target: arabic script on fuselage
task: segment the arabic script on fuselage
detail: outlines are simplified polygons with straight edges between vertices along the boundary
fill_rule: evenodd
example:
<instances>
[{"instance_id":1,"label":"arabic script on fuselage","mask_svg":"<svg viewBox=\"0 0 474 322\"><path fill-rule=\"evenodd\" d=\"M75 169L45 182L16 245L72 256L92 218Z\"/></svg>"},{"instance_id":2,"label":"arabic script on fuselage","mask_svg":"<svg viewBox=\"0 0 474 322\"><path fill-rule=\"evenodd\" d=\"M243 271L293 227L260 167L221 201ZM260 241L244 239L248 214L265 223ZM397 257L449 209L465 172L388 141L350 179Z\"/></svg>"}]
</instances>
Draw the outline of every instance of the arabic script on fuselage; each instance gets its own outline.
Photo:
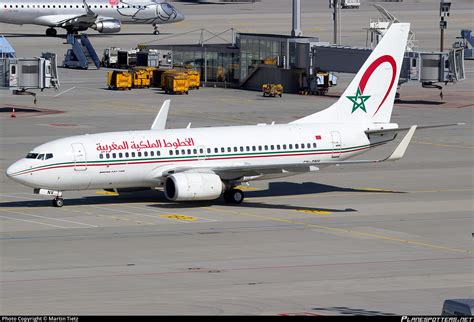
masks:
<instances>
[{"instance_id":1,"label":"arabic script on fuselage","mask_svg":"<svg viewBox=\"0 0 474 322\"><path fill-rule=\"evenodd\" d=\"M95 144L97 145L96 150L102 153L109 153L113 151L129 150L133 150L140 151L146 149L173 148L177 149L181 147L188 147L195 146L193 138L186 138L182 140L178 138L176 140L158 139L152 141L148 140L142 140L138 142L125 140L119 143L113 142L109 144L97 143Z\"/></svg>"}]
</instances>

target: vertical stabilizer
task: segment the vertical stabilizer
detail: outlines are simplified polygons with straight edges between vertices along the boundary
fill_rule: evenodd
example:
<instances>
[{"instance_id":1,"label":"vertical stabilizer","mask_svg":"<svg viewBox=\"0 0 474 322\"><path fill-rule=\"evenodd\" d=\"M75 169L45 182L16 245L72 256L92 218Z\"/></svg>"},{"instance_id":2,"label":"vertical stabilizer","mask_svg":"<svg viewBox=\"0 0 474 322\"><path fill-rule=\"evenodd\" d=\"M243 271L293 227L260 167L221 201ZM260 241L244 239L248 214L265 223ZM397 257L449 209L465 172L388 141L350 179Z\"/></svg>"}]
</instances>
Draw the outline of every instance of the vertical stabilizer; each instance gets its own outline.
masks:
<instances>
[{"instance_id":1,"label":"vertical stabilizer","mask_svg":"<svg viewBox=\"0 0 474 322\"><path fill-rule=\"evenodd\" d=\"M407 42L407 38L410 27L410 23L393 23L384 36L337 102L332 105L328 108L322 111L292 122L295 123L343 122L354 123L389 123L391 116L401 67Z\"/></svg>"}]
</instances>

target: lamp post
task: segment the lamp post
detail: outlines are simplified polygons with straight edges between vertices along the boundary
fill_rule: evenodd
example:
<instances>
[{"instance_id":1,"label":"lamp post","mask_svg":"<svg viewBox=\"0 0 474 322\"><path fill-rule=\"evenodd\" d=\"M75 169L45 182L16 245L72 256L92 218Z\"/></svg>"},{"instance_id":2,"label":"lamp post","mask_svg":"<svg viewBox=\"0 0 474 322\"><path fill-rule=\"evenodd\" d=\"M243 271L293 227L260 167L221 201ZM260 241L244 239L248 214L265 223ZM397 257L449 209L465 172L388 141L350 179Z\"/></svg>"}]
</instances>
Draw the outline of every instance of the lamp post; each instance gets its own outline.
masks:
<instances>
[{"instance_id":1,"label":"lamp post","mask_svg":"<svg viewBox=\"0 0 474 322\"><path fill-rule=\"evenodd\" d=\"M445 21L445 17L449 17L449 13L451 4L451 2L444 2L444 0L440 0L440 18L441 16L440 25L440 52L443 52L444 48L444 31L447 27L447 21Z\"/></svg>"}]
</instances>

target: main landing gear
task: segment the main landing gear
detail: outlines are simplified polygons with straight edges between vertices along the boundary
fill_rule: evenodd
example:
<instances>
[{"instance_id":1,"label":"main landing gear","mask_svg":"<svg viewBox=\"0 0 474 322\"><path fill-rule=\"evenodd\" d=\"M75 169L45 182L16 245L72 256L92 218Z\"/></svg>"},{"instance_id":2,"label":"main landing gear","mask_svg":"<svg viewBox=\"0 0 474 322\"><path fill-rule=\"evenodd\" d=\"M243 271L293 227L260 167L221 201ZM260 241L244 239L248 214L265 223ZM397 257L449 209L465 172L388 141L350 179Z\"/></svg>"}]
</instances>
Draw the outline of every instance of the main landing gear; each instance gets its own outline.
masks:
<instances>
[{"instance_id":1,"label":"main landing gear","mask_svg":"<svg viewBox=\"0 0 474 322\"><path fill-rule=\"evenodd\" d=\"M159 32L157 24L153 24L154 29L153 34L156 35L161 33Z\"/></svg>"},{"instance_id":2,"label":"main landing gear","mask_svg":"<svg viewBox=\"0 0 474 322\"><path fill-rule=\"evenodd\" d=\"M243 202L244 198L244 193L239 189L232 188L230 189L225 191L223 195L225 202L231 204L239 204Z\"/></svg>"},{"instance_id":3,"label":"main landing gear","mask_svg":"<svg viewBox=\"0 0 474 322\"><path fill-rule=\"evenodd\" d=\"M46 30L46 36L48 36L55 37L57 34L57 30L51 27L47 29Z\"/></svg>"}]
</instances>

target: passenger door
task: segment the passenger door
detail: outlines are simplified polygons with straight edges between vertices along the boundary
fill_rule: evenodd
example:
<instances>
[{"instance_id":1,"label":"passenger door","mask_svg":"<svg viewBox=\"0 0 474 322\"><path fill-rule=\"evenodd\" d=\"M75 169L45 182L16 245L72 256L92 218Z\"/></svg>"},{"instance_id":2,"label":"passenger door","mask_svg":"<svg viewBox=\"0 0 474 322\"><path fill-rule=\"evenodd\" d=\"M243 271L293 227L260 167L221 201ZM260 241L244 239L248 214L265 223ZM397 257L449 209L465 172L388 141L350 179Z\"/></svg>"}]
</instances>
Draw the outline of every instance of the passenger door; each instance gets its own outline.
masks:
<instances>
[{"instance_id":1,"label":"passenger door","mask_svg":"<svg viewBox=\"0 0 474 322\"><path fill-rule=\"evenodd\" d=\"M86 153L84 147L82 143L73 143L72 146L74 157L75 167L75 171L86 171L87 169L87 164Z\"/></svg>"},{"instance_id":2,"label":"passenger door","mask_svg":"<svg viewBox=\"0 0 474 322\"><path fill-rule=\"evenodd\" d=\"M332 141L332 158L339 158L341 154L341 146L342 148L340 133L336 131L332 131L331 133Z\"/></svg>"}]
</instances>

